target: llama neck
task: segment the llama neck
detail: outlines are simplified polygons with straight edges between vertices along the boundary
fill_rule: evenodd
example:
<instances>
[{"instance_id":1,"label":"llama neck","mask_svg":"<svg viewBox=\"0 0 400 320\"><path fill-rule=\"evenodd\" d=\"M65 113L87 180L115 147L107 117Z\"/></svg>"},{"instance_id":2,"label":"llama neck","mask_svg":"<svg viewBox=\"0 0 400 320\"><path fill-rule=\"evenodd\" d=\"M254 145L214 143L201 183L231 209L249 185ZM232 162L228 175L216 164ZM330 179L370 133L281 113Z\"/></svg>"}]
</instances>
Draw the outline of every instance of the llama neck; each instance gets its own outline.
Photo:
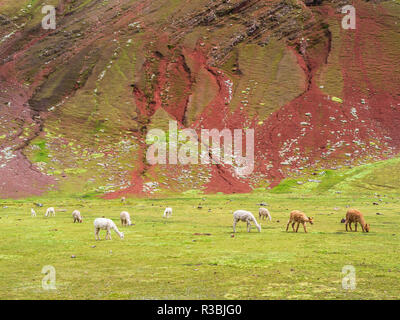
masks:
<instances>
[{"instance_id":1,"label":"llama neck","mask_svg":"<svg viewBox=\"0 0 400 320\"><path fill-rule=\"evenodd\" d=\"M113 227L112 227L115 232L121 237L122 234L121 233L116 226L115 224Z\"/></svg>"},{"instance_id":2,"label":"llama neck","mask_svg":"<svg viewBox=\"0 0 400 320\"><path fill-rule=\"evenodd\" d=\"M360 224L363 226L361 227L365 227L366 223L364 217L360 217Z\"/></svg>"},{"instance_id":3,"label":"llama neck","mask_svg":"<svg viewBox=\"0 0 400 320\"><path fill-rule=\"evenodd\" d=\"M254 223L257 227L258 229L260 226L254 217L253 219L252 219Z\"/></svg>"}]
</instances>

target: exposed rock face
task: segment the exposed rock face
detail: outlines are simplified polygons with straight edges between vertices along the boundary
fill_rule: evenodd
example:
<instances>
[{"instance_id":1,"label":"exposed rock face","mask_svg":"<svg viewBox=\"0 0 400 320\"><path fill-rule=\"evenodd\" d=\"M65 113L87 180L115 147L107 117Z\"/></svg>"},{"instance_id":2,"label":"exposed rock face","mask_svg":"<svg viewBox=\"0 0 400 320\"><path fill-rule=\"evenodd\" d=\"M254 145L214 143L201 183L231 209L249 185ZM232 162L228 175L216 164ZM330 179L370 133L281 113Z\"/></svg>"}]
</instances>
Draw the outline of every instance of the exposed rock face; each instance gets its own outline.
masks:
<instances>
[{"instance_id":1,"label":"exposed rock face","mask_svg":"<svg viewBox=\"0 0 400 320\"><path fill-rule=\"evenodd\" d=\"M391 157L398 153L400 144L400 115L399 46L400 11L396 3L355 1L357 24L355 30L344 30L341 26L343 1L250 0L173 2L141 0L137 1L59 1L57 8L57 26L55 30L42 30L40 3L27 6L7 0L1 2L0 31L0 197L20 197L55 190L66 193L103 193L108 198L119 197L126 193L150 194L164 190L179 192L196 189L212 192L247 192L256 187L274 187L284 178L314 169L350 166ZM240 129L251 128L255 130L255 167L251 175L239 178L231 165L150 165L146 159L146 135L152 128L167 131L170 120L176 120L180 129L192 128L200 135L200 129Z\"/></svg>"}]
</instances>

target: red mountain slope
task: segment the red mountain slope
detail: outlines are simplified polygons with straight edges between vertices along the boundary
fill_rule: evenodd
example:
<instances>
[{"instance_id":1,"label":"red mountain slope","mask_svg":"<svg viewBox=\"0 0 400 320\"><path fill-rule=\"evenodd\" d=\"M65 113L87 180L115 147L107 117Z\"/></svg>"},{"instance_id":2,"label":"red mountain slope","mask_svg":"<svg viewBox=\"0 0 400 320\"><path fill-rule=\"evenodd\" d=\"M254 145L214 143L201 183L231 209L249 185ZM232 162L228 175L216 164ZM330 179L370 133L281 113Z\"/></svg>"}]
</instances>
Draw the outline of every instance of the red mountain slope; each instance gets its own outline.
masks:
<instances>
[{"instance_id":1,"label":"red mountain slope","mask_svg":"<svg viewBox=\"0 0 400 320\"><path fill-rule=\"evenodd\" d=\"M356 165L396 156L400 145L400 63L400 4L396 1L370 2L356 0L356 29L342 29L344 1L324 1L316 3L288 0L151 1L147 0L73 1L52 1L57 7L57 26L55 30L42 30L41 4L31 1L16 3L10 0L0 0L0 197L20 197L42 194L49 191L70 194L100 193L111 199L126 194L151 194L164 191L175 192L197 189L206 192L248 192L257 187L273 187L286 177L310 173L314 170ZM200 129L255 129L255 167L251 175L238 177L230 165L150 165L146 159L146 136L151 129L159 128L168 131L169 120L176 120L180 129L193 128L200 135Z\"/></svg>"}]
</instances>

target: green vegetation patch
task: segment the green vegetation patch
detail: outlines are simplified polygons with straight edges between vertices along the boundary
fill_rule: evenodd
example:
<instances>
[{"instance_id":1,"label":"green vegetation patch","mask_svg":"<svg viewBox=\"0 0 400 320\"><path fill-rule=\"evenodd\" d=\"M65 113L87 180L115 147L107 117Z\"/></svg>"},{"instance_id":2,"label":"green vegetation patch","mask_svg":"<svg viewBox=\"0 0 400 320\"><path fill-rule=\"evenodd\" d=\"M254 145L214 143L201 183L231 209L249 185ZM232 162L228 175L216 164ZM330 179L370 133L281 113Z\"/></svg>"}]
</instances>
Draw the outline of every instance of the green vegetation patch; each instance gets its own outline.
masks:
<instances>
[{"instance_id":1,"label":"green vegetation patch","mask_svg":"<svg viewBox=\"0 0 400 320\"><path fill-rule=\"evenodd\" d=\"M44 140L39 140L35 142L34 141L33 145L38 147L39 148L35 150L33 156L33 162L45 162L47 163L49 159L48 154L49 156L49 152L47 148L46 147L46 141Z\"/></svg>"}]
</instances>

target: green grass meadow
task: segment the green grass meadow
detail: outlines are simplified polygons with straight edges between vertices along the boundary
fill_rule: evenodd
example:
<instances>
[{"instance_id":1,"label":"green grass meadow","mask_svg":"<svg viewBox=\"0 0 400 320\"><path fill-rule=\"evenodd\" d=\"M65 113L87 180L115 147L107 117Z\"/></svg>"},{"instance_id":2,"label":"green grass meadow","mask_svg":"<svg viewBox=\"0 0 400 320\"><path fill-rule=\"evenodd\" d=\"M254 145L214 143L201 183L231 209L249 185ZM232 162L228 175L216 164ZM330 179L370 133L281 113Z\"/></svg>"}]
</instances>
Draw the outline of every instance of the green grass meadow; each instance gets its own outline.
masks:
<instances>
[{"instance_id":1,"label":"green grass meadow","mask_svg":"<svg viewBox=\"0 0 400 320\"><path fill-rule=\"evenodd\" d=\"M400 295L400 269L398 255L400 248L400 198L393 195L381 196L382 202L374 195L350 195L346 194L316 195L271 194L263 191L244 195L212 195L186 196L164 199L129 198L124 204L117 200L70 198L47 198L19 200L0 200L0 299L300 299L398 299ZM237 209L250 210L258 217L259 202L267 202L273 221L260 221L263 229L259 234L255 228L247 234L245 223L238 223L236 235L232 237L232 212ZM345 215L347 205L360 209L371 226L371 233L345 232L345 226L339 222ZM94 219L103 216L113 219L126 238L122 240L112 231L112 241L95 241L93 223ZM301 226L298 233L285 232L290 210L299 209L316 220L313 226L308 225L309 233L305 234ZM348 290L342 289L342 267L350 264L356 269L356 289ZM42 267L52 265L56 271L56 290L42 289ZM122 228L118 216L123 209L129 211L134 225ZM56 217L44 218L44 211L48 206L67 210L57 212ZM80 210L85 221L74 225L71 214L74 208ZM161 218L166 205L173 207L173 216L169 219ZM38 214L37 218L29 216L31 206ZM33 202L43 202L44 208L34 207ZM104 240L105 230L99 233ZM373 205L378 200L379 206Z\"/></svg>"}]
</instances>

